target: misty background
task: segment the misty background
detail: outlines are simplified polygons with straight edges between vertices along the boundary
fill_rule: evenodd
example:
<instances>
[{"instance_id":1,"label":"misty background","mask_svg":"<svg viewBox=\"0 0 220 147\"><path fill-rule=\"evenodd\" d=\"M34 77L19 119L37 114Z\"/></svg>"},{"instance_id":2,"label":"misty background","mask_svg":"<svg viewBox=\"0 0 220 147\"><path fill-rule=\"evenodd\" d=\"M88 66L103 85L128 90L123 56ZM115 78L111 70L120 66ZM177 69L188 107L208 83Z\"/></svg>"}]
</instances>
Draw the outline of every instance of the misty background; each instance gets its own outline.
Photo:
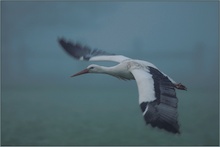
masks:
<instances>
[{"instance_id":1,"label":"misty background","mask_svg":"<svg viewBox=\"0 0 220 147\"><path fill-rule=\"evenodd\" d=\"M204 145L218 145L218 108L219 56L219 3L214 1L194 2L90 2L66 2L54 1L46 2L36 1L32 2L26 1L1 1L1 70L2 110L2 145L86 145L165 145ZM176 138L176 142L165 141L157 142L146 140L132 140L128 138L123 141L111 140L100 142L103 131L97 133L98 129L90 130L92 134L97 136L94 142L86 140L84 133L79 140L74 140L68 137L78 133L69 132L69 134L62 129L64 122L77 111L77 116L86 116L80 110L85 107L91 111L97 109L92 115L102 113L103 118L105 112L102 108L110 104L118 106L115 113L124 112L128 104L124 105L128 100L138 116L134 119L140 119L142 128L133 134L138 134L142 130L144 134L150 135L148 131L142 129L151 128L143 124L138 104L138 95L135 81L122 81L106 75L86 75L70 79L71 75L85 68L90 64L97 64L111 66L116 63L100 62L88 62L75 60L63 51L57 40L62 37L70 41L79 42L92 48L97 48L111 53L120 54L133 58L145 60L153 63L162 71L178 82L187 86L188 92L177 92L181 104L180 109L180 119L187 124L188 117L185 112L186 107L194 112L193 108L201 106L197 112L202 115L209 125L210 120L214 121L213 128L206 128L211 133L203 132L198 132L196 141L191 139L192 132L186 129L188 136L180 140ZM55 126L50 129L49 134L42 128L46 128L58 120L60 127ZM67 135L64 142L58 141L61 137L62 133ZM51 123L41 124L40 122L47 120ZM204 138L209 138L208 142L203 142ZM114 114L110 110L109 105L109 115ZM193 120L197 113L190 117ZM78 125L80 132L84 132ZM69 120L70 126L73 120ZM56 134L56 128L60 128ZM208 115L204 116L203 111ZM206 103L210 100L210 105ZM112 121L110 115L108 119ZM62 121L57 119L62 117ZM94 127L95 123L89 127ZM48 136L52 137L45 140ZM76 106L72 108L71 104ZM186 113L190 115L191 111ZM32 127L25 128L29 125ZM135 136L140 139L140 136Z\"/></svg>"}]
</instances>

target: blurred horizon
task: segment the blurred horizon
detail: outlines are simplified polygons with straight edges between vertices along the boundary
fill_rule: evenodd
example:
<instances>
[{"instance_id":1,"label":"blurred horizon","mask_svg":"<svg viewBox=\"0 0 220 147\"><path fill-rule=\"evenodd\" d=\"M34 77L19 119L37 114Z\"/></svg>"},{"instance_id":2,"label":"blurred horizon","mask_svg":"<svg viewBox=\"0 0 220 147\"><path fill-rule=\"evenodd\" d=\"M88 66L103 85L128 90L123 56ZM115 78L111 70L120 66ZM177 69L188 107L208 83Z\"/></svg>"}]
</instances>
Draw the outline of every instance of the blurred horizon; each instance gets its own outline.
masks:
<instances>
[{"instance_id":1,"label":"blurred horizon","mask_svg":"<svg viewBox=\"0 0 220 147\"><path fill-rule=\"evenodd\" d=\"M52 85L61 83L66 84L82 83L85 81L78 78L68 80L68 76L84 68L93 63L85 62L81 62L73 59L64 52L57 42L58 38L63 37L68 40L79 42L92 48L97 48L112 53L125 55L131 58L145 60L153 63L162 71L178 82L182 82L191 87L211 87L216 88L218 85L218 5L214 2L114 2L33 2L11 2L2 1L2 48L1 52L2 56L2 80L3 86L26 84L30 86L34 84L41 85L46 81ZM103 79L90 74L90 80L95 78L96 82L103 81ZM106 82L113 86L117 85L110 79L106 78ZM94 64L105 64L97 62ZM107 62L107 66L112 64ZM201 84L201 82L207 85Z\"/></svg>"},{"instance_id":2,"label":"blurred horizon","mask_svg":"<svg viewBox=\"0 0 220 147\"><path fill-rule=\"evenodd\" d=\"M2 145L219 145L219 11L219 1L213 1L155 1L128 2L50 1L1 1L1 106L1 126L1 139ZM107 75L89 74L73 78L69 77L91 64L110 66L117 64L109 62L86 62L74 60L58 45L58 39L62 37L67 40L76 42L111 53L120 54L135 59L145 60L152 63L177 82L181 83L187 87L188 91L177 91L178 99L179 119L182 132L181 136L173 136L157 129L145 125L139 108L137 87L135 81L123 81Z\"/></svg>"}]
</instances>

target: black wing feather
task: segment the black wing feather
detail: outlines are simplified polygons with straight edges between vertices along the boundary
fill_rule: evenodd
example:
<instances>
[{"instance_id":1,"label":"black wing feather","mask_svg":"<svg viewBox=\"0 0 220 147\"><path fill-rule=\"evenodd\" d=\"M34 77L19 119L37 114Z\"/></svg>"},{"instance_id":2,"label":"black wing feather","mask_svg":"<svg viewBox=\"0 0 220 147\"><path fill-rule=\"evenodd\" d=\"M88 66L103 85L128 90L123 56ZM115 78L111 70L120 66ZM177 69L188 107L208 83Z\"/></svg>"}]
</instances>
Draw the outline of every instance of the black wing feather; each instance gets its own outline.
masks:
<instances>
[{"instance_id":1,"label":"black wing feather","mask_svg":"<svg viewBox=\"0 0 220 147\"><path fill-rule=\"evenodd\" d=\"M154 81L155 96L156 98L157 99L152 102L144 102L140 104L142 112L144 113L144 118L147 124L151 124L152 127L156 127L167 130L168 131L174 133L180 133L179 128L179 126L177 118L178 118L177 107L178 99L177 99L173 83L157 69L150 67L149 68L150 74L152 74L152 77ZM147 110L147 111L144 110L148 109Z\"/></svg>"},{"instance_id":2,"label":"black wing feather","mask_svg":"<svg viewBox=\"0 0 220 147\"><path fill-rule=\"evenodd\" d=\"M114 54L108 53L104 51L96 49L92 49L86 46L82 46L81 44L72 42L69 42L62 38L58 40L59 43L66 52L72 56L77 59L88 60L86 61L90 60L91 57L103 55L116 55Z\"/></svg>"}]
</instances>

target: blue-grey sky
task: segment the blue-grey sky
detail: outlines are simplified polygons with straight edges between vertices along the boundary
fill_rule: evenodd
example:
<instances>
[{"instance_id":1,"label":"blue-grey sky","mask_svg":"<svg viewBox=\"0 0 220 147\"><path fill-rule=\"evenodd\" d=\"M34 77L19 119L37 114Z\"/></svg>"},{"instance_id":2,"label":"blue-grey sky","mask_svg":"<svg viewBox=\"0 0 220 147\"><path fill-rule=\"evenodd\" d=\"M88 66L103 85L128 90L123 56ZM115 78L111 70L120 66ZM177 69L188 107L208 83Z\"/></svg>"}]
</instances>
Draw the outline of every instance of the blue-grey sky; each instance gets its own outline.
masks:
<instances>
[{"instance_id":1,"label":"blue-grey sky","mask_svg":"<svg viewBox=\"0 0 220 147\"><path fill-rule=\"evenodd\" d=\"M219 15L219 9L218 2L211 1L191 2L177 2L173 1L167 2L68 2L52 1L48 2L38 1L33 2L25 1L20 2L14 1L1 1L1 35L2 77L3 85L22 84L26 84L33 85L45 82L45 84L73 84L73 80L68 79L70 75L88 66L91 63L76 61L66 54L61 48L57 42L57 38L63 37L69 40L77 41L94 48L98 48L110 52L144 60L150 61L171 77L177 81L195 86L201 85L201 82L216 87L218 83L218 67ZM86 75L82 78L74 79L76 82L87 80L99 82L105 80L111 84L112 78L106 76ZM113 65L106 63L96 63L104 65ZM112 81L113 86L116 80Z\"/></svg>"}]
</instances>

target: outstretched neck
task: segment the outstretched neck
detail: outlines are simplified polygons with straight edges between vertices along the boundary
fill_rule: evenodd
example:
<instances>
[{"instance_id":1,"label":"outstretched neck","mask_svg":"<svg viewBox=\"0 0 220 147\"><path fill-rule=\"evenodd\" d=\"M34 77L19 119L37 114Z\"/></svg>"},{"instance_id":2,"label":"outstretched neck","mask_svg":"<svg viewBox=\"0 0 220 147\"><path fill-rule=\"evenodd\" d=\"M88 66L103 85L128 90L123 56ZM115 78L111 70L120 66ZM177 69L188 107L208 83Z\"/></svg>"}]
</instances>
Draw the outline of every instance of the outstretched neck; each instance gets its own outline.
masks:
<instances>
[{"instance_id":1,"label":"outstretched neck","mask_svg":"<svg viewBox=\"0 0 220 147\"><path fill-rule=\"evenodd\" d=\"M124 67L119 66L121 65L118 65L110 67L99 66L98 71L96 73L106 74L116 77L120 79L127 80L134 79L133 75L126 69L124 69Z\"/></svg>"},{"instance_id":2,"label":"outstretched neck","mask_svg":"<svg viewBox=\"0 0 220 147\"><path fill-rule=\"evenodd\" d=\"M115 72L114 67L108 67L102 66L98 66L97 71L94 73L98 73L105 74L114 75L115 74L114 70Z\"/></svg>"}]
</instances>

